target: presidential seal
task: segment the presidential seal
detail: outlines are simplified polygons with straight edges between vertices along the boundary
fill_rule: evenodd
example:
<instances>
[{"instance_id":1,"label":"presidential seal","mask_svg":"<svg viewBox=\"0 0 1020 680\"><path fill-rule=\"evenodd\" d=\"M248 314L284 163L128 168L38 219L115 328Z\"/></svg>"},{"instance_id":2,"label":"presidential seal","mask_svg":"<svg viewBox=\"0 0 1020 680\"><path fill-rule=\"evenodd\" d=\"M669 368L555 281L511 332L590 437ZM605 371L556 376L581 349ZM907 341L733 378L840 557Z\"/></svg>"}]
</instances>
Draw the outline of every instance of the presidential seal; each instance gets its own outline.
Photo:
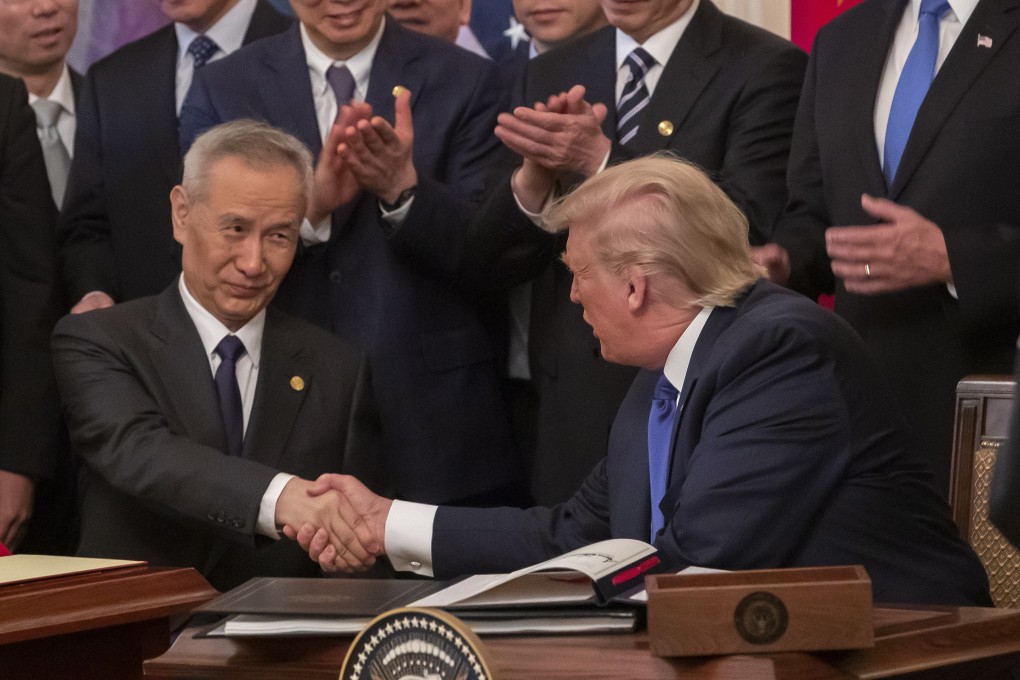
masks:
<instances>
[{"instance_id":1,"label":"presidential seal","mask_svg":"<svg viewBox=\"0 0 1020 680\"><path fill-rule=\"evenodd\" d=\"M785 634L788 624L788 612L782 601L778 597L768 592L760 591L749 594L738 603L733 617L736 629L741 638L751 644L762 645L774 643Z\"/></svg>"},{"instance_id":2,"label":"presidential seal","mask_svg":"<svg viewBox=\"0 0 1020 680\"><path fill-rule=\"evenodd\" d=\"M370 622L355 639L350 646L341 671L340 680L493 680L485 662L481 642L468 626L455 617L440 610L421 608L401 608L384 613Z\"/></svg>"}]
</instances>

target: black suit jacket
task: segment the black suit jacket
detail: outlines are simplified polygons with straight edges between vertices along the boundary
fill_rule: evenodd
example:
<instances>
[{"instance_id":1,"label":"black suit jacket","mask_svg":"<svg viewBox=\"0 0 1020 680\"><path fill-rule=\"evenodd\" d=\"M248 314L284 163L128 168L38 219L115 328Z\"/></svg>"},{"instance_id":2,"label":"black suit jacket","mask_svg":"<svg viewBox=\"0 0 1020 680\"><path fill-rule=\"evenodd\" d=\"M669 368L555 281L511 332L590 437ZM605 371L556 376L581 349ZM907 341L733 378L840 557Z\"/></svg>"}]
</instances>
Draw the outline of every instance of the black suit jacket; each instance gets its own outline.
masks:
<instances>
[{"instance_id":1,"label":"black suit jacket","mask_svg":"<svg viewBox=\"0 0 1020 680\"><path fill-rule=\"evenodd\" d=\"M1016 192L1016 178L1020 176L1020 70L1020 3L1016 0L981 0L933 82L920 109L893 186L887 188L875 144L873 114L880 77L907 0L869 0L847 12L818 32L797 117L788 178L790 199L775 239L789 250L794 271L791 286L812 296L821 291L836 291L836 309L860 333L883 374L887 375L916 435L935 463L939 489L947 491L956 382L967 373L1009 373L1012 363L1014 343L1020 330L1016 278L1020 265L1020 192ZM869 224L874 221L861 209L860 198L864 192L905 204L937 224L943 232L959 300L952 298L945 285L932 285L891 294L866 296L847 293L841 281L834 281L824 246L824 231L828 226ZM978 46L979 34L991 39L991 47Z\"/></svg>"},{"instance_id":2,"label":"black suit jacket","mask_svg":"<svg viewBox=\"0 0 1020 680\"><path fill-rule=\"evenodd\" d=\"M104 291L118 301L159 293L180 271L179 248L172 238L169 193L181 176L175 97L175 79L178 45L172 24L122 48L92 66L87 73L82 93L78 100L75 151L62 211L59 235L67 299L74 305L88 291ZM263 0L259 0L244 39L245 43L282 31L291 23Z\"/></svg>"},{"instance_id":3,"label":"black suit jacket","mask_svg":"<svg viewBox=\"0 0 1020 680\"><path fill-rule=\"evenodd\" d=\"M330 243L302 253L281 288L280 301L293 311L338 333L369 354L384 437L383 457L352 469L377 491L418 502L515 502L520 465L511 453L491 340L467 292L421 265L414 251L389 238L390 227L381 219L377 197L365 194L335 211ZM399 83L409 89L415 133L414 161L418 176L416 195L403 225L422 230L440 228L462 232L478 198L489 162L498 142L491 133L502 97L494 67L482 58L437 39L406 29L388 16L371 69L367 100L376 114L393 121L393 87ZM201 131L220 122L243 117L261 118L298 136L316 156L321 148L308 68L297 25L292 30L252 46L205 68L198 76L181 113L182 146L186 148Z\"/></svg>"},{"instance_id":4,"label":"black suit jacket","mask_svg":"<svg viewBox=\"0 0 1020 680\"><path fill-rule=\"evenodd\" d=\"M891 397L857 337L843 321L803 297L767 282L758 282L731 308L715 308L698 338L682 388L666 493L660 506L667 523L653 541L670 570L693 565L729 569L862 564L870 575L876 602L990 605L984 569L968 546L959 538L946 504L932 488L930 471L906 434L903 421L891 406ZM639 372L614 422L607 455L568 501L552 508L471 510L440 507L435 517L432 549L435 574L442 579L458 573L508 571L608 537L649 540L650 519L647 424L657 373Z\"/></svg>"},{"instance_id":5,"label":"black suit jacket","mask_svg":"<svg viewBox=\"0 0 1020 680\"><path fill-rule=\"evenodd\" d=\"M0 469L35 478L46 477L53 473L59 427L59 411L49 354L49 335L59 315L56 252L54 240L55 211L36 130L36 118L28 103L26 88L20 79L0 74Z\"/></svg>"},{"instance_id":6,"label":"black suit jacket","mask_svg":"<svg viewBox=\"0 0 1020 680\"><path fill-rule=\"evenodd\" d=\"M231 588L256 575L311 576L318 571L296 544L286 540L272 542L254 533L260 502L272 478L281 470L310 480L322 473L343 470L348 446L367 456L374 445L372 430L355 427L354 420L361 417L364 366L358 354L338 338L271 307L267 312L256 391L241 457L224 455L225 439L208 358L174 282L163 294L117 305L111 309L63 317L53 336L53 352L59 386L75 449L87 465L81 508L80 555L149 560L151 564L190 566L200 570L216 588ZM303 389L292 387L294 375L303 379Z\"/></svg>"},{"instance_id":7,"label":"black suit jacket","mask_svg":"<svg viewBox=\"0 0 1020 680\"><path fill-rule=\"evenodd\" d=\"M703 0L662 73L648 107L642 112L639 133L626 148L615 142L615 29L610 26L534 58L527 67L522 104L530 105L579 83L587 88L586 100L605 103L610 110L602 129L613 142L610 164L662 150L672 151L702 166L749 216L752 243L765 242L785 201L784 176L797 98L803 78L806 55L790 43L721 12L708 0ZM605 362L580 307L569 302L571 275L558 260L565 239L545 234L520 213L509 187L508 175L498 176L476 223L469 248L436 236L436 230L404 233L401 238L417 239L415 250L434 249L433 267L451 266L461 256L468 270L480 264L485 270L468 273L471 278L493 280L504 286L533 280L529 343L531 378L539 399L535 461L531 475L535 501L552 504L568 497L604 452L610 425L635 370ZM659 122L672 122L672 133L660 134Z\"/></svg>"}]
</instances>

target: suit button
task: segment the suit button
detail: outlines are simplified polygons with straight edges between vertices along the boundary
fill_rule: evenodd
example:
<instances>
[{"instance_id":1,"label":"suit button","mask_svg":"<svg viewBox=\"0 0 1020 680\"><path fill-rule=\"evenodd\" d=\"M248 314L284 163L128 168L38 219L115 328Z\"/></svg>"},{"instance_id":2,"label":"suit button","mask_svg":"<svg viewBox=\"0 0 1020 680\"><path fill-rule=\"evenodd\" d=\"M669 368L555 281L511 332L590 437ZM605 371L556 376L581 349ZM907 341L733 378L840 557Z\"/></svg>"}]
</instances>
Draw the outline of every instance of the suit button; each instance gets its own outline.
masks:
<instances>
[{"instance_id":1,"label":"suit button","mask_svg":"<svg viewBox=\"0 0 1020 680\"><path fill-rule=\"evenodd\" d=\"M331 271L328 276L330 283L340 283L342 279L342 274L338 271Z\"/></svg>"}]
</instances>

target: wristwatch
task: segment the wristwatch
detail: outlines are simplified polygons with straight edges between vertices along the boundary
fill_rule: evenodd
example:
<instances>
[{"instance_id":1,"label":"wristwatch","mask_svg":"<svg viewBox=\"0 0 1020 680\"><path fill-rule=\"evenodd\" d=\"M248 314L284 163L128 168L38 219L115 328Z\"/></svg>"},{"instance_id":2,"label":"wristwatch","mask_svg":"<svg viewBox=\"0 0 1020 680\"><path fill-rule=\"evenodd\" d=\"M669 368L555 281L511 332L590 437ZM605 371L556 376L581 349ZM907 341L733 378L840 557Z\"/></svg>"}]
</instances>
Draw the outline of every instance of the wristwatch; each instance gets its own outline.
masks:
<instances>
[{"instance_id":1,"label":"wristwatch","mask_svg":"<svg viewBox=\"0 0 1020 680\"><path fill-rule=\"evenodd\" d=\"M403 207L414 197L416 189L416 185L401 192L397 197L394 203L389 203L381 198L379 200L381 209L387 213L393 212Z\"/></svg>"}]
</instances>

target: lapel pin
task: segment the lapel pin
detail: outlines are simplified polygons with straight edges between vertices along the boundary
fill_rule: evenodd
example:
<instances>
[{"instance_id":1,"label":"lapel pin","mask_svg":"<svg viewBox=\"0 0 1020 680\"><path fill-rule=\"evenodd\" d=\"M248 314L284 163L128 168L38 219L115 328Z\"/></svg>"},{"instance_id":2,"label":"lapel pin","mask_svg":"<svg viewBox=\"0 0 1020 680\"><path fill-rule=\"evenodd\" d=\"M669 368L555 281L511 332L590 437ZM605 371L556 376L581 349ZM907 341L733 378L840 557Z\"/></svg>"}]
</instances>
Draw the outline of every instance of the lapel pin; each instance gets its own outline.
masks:
<instances>
[{"instance_id":1,"label":"lapel pin","mask_svg":"<svg viewBox=\"0 0 1020 680\"><path fill-rule=\"evenodd\" d=\"M293 390L299 392L305 389L305 383L303 379L299 376L293 376L290 380L290 385Z\"/></svg>"},{"instance_id":2,"label":"lapel pin","mask_svg":"<svg viewBox=\"0 0 1020 680\"><path fill-rule=\"evenodd\" d=\"M978 34L977 39L977 47L992 48L993 44L992 38L986 35Z\"/></svg>"},{"instance_id":3,"label":"lapel pin","mask_svg":"<svg viewBox=\"0 0 1020 680\"><path fill-rule=\"evenodd\" d=\"M401 85L395 85L392 90L392 95L395 97L399 96L406 88Z\"/></svg>"},{"instance_id":4,"label":"lapel pin","mask_svg":"<svg viewBox=\"0 0 1020 680\"><path fill-rule=\"evenodd\" d=\"M667 120L664 120L659 123L657 128L660 135L664 137L668 137L672 135L674 131L673 123Z\"/></svg>"}]
</instances>

